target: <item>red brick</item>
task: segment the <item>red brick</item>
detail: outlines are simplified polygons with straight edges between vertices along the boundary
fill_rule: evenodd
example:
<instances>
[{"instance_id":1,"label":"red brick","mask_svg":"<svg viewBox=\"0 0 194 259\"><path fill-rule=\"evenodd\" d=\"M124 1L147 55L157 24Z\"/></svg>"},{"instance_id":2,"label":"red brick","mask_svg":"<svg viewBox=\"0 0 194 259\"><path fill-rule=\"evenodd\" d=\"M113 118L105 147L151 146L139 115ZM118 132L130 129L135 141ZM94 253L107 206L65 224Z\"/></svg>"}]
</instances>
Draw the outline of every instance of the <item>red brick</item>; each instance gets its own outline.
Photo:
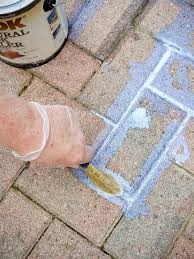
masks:
<instances>
[{"instance_id":1,"label":"red brick","mask_svg":"<svg viewBox=\"0 0 194 259\"><path fill-rule=\"evenodd\" d=\"M39 77L51 84L65 93L69 96L74 97L78 96L83 86L90 78L93 74L98 68L100 64L100 62L87 54L81 50L77 47L70 43L66 43L66 44L60 54L48 63L42 66L30 70Z\"/></svg>"},{"instance_id":2,"label":"red brick","mask_svg":"<svg viewBox=\"0 0 194 259\"><path fill-rule=\"evenodd\" d=\"M166 258L165 256L171 244L182 227L194 207L194 179L183 170L172 165L169 169L166 169L162 176L146 199L146 203L150 211L148 215L136 217L129 219L124 217L115 228L105 244L105 250L110 254L116 258L122 258L129 259L133 258L138 259L147 258Z\"/></svg>"},{"instance_id":3,"label":"red brick","mask_svg":"<svg viewBox=\"0 0 194 259\"><path fill-rule=\"evenodd\" d=\"M190 220L187 226L185 232L184 230L184 234L186 237L194 242L194 215L193 215Z\"/></svg>"},{"instance_id":4,"label":"red brick","mask_svg":"<svg viewBox=\"0 0 194 259\"><path fill-rule=\"evenodd\" d=\"M16 182L17 187L52 213L60 218L64 222L93 242L98 245L102 245L105 239L121 216L121 212L119 208L106 200L90 189L76 178L69 172L65 172L64 169L35 167L31 167L23 172Z\"/></svg>"},{"instance_id":5,"label":"red brick","mask_svg":"<svg viewBox=\"0 0 194 259\"><path fill-rule=\"evenodd\" d=\"M148 31L152 33L156 33L173 23L178 15L180 13L181 9L177 4L170 0L159 0L152 2L148 5L140 18L141 21L139 25L143 30Z\"/></svg>"},{"instance_id":6,"label":"red brick","mask_svg":"<svg viewBox=\"0 0 194 259\"><path fill-rule=\"evenodd\" d=\"M121 117L124 112L137 93L137 92L145 81L161 57L163 50L158 49L158 53L153 54L157 48L157 44L152 38L145 34L135 31L135 32L128 34L122 41L118 48L111 56L100 68L81 93L78 99L82 103L103 114L115 121L117 121L119 116ZM117 105L114 113L109 114L109 109L114 102L127 87L129 87L123 100L122 100ZM137 66L133 76L133 65ZM146 64L147 60L152 60L147 66ZM138 63L139 67L137 67Z\"/></svg>"},{"instance_id":7,"label":"red brick","mask_svg":"<svg viewBox=\"0 0 194 259\"><path fill-rule=\"evenodd\" d=\"M104 59L111 51L114 47L115 42L121 37L123 31L127 29L132 23L133 19L141 8L147 1L141 0L118 0L114 2L110 0L104 1L91 1L87 6L84 12L74 24L71 31L70 35L70 39L74 41L78 45L89 51L93 54L102 59Z\"/></svg>"},{"instance_id":8,"label":"red brick","mask_svg":"<svg viewBox=\"0 0 194 259\"><path fill-rule=\"evenodd\" d=\"M190 155L190 158L183 163L183 167L185 168L194 174L194 120L192 119L189 124L185 131L185 140L188 146Z\"/></svg>"},{"instance_id":9,"label":"red brick","mask_svg":"<svg viewBox=\"0 0 194 259\"><path fill-rule=\"evenodd\" d=\"M179 148L174 152L175 154L175 159L177 163L181 164L182 167L194 174L194 121L192 118L185 130L184 137L184 141L179 144ZM188 149L188 151L184 149L187 147ZM185 160L184 158L185 156ZM182 158L182 162L181 160Z\"/></svg>"},{"instance_id":10,"label":"red brick","mask_svg":"<svg viewBox=\"0 0 194 259\"><path fill-rule=\"evenodd\" d=\"M154 37L158 38L162 41L170 45L174 45L176 48L181 49L182 53L184 52L189 53L193 56L194 55L193 42L193 28L194 18L193 20L194 14L194 9L190 6L183 3L183 1L163 0L158 0L156 1L150 1L150 3L145 10L142 15L140 19L142 21L138 25L142 30L147 31L155 35Z\"/></svg>"},{"instance_id":11,"label":"red brick","mask_svg":"<svg viewBox=\"0 0 194 259\"><path fill-rule=\"evenodd\" d=\"M21 69L16 68L8 65L0 61L0 78L1 86L6 88L9 91L14 94L19 94L22 89L30 84L31 78L32 76L27 72Z\"/></svg>"},{"instance_id":12,"label":"red brick","mask_svg":"<svg viewBox=\"0 0 194 259\"><path fill-rule=\"evenodd\" d=\"M11 189L7 194L0 204L0 258L24 258L28 253L40 236L45 229L48 225L51 220L51 218L48 213L47 213L33 203L27 198L18 191Z\"/></svg>"},{"instance_id":13,"label":"red brick","mask_svg":"<svg viewBox=\"0 0 194 259\"><path fill-rule=\"evenodd\" d=\"M99 249L90 243L85 239L72 230L62 223L55 219L54 222L50 226L38 243L28 258L30 259L45 258L52 258L75 259L82 258L95 259L110 259L111 257L105 254Z\"/></svg>"},{"instance_id":14,"label":"red brick","mask_svg":"<svg viewBox=\"0 0 194 259\"><path fill-rule=\"evenodd\" d=\"M178 240L175 242L174 247L171 253L168 257L168 259L193 259L194 257L194 243L188 240L182 236L180 236Z\"/></svg>"},{"instance_id":15,"label":"red brick","mask_svg":"<svg viewBox=\"0 0 194 259\"><path fill-rule=\"evenodd\" d=\"M88 0L63 0L63 4L62 2L64 9L64 11L69 23L70 28L74 22L77 18L80 12L84 6L87 1Z\"/></svg>"},{"instance_id":16,"label":"red brick","mask_svg":"<svg viewBox=\"0 0 194 259\"><path fill-rule=\"evenodd\" d=\"M23 163L16 160L11 153L12 152L3 147L0 147L0 200L12 184L22 169Z\"/></svg>"},{"instance_id":17,"label":"red brick","mask_svg":"<svg viewBox=\"0 0 194 259\"><path fill-rule=\"evenodd\" d=\"M30 167L29 170L25 171L18 180L16 184L20 189L60 218L66 223L97 244L101 245L121 215L120 209L107 201L88 188L77 179L70 173L65 173L64 170L43 168ZM35 79L25 92L23 96L26 100L35 100L45 104L63 104L71 106L78 111L82 126L88 140L89 145L93 143L97 135L105 129L107 131L105 123L99 118L88 110L84 108L80 105L66 98L65 95L59 92L44 82L39 79Z\"/></svg>"},{"instance_id":18,"label":"red brick","mask_svg":"<svg viewBox=\"0 0 194 259\"><path fill-rule=\"evenodd\" d=\"M146 117L150 120L147 127L141 128L130 126L127 133L127 136L120 145L118 149L106 166L116 173L118 173L131 183L134 181L137 176L142 177L141 175L145 175L155 162L163 151L166 142L168 142L176 128L172 129L170 134L170 128L173 122L179 123L182 121L184 114L174 106L168 103L159 97L153 94L148 91L145 91L138 103L130 115L128 121L133 124L133 114L135 114L138 109L145 109ZM122 124L120 130L118 136L122 130ZM168 130L168 135L166 134Z\"/></svg>"}]
</instances>

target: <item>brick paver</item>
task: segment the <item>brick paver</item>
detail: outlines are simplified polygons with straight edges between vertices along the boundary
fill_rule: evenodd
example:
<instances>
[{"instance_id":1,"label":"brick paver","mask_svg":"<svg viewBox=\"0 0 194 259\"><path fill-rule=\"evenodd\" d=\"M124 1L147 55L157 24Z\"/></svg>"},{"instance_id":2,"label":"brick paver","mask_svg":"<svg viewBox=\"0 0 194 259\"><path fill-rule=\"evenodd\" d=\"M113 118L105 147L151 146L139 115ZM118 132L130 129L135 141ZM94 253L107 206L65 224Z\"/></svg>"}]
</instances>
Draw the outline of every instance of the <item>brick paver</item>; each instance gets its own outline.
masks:
<instances>
[{"instance_id":1,"label":"brick paver","mask_svg":"<svg viewBox=\"0 0 194 259\"><path fill-rule=\"evenodd\" d=\"M192 216L191 219L190 219L188 224L184 232L184 234L186 237L194 242L194 216Z\"/></svg>"},{"instance_id":2,"label":"brick paver","mask_svg":"<svg viewBox=\"0 0 194 259\"><path fill-rule=\"evenodd\" d=\"M136 217L132 219L123 218L119 223L105 244L105 250L117 258L135 258L133 259L142 258L164 258L168 248L178 232L194 206L194 180L182 170L176 167L172 167L167 169L151 193L147 197L146 202L150 210L149 215L146 216Z\"/></svg>"},{"instance_id":3,"label":"brick paver","mask_svg":"<svg viewBox=\"0 0 194 259\"><path fill-rule=\"evenodd\" d=\"M181 7L178 6L175 1L167 0L158 0L152 3L151 3L146 7L145 12L142 13L142 18L141 16L142 21L140 23L140 27L146 31L148 31L152 33L157 33L161 31L163 29L167 28L175 21L181 10Z\"/></svg>"},{"instance_id":4,"label":"brick paver","mask_svg":"<svg viewBox=\"0 0 194 259\"><path fill-rule=\"evenodd\" d=\"M89 258L110 259L111 257L105 254L85 239L57 220L53 220L55 221L52 223L31 254L28 258L30 259L45 258L62 258L66 259Z\"/></svg>"},{"instance_id":5,"label":"brick paver","mask_svg":"<svg viewBox=\"0 0 194 259\"><path fill-rule=\"evenodd\" d=\"M147 31L151 33L156 37L162 41L168 44L174 46L178 50L183 54L193 55L191 56L194 57L194 41L193 37L194 25L194 9L189 6L190 5L180 4L184 1L177 0L171 1L173 0L157 0L153 5L151 2L147 9L143 14L142 21L139 26L142 30Z\"/></svg>"},{"instance_id":6,"label":"brick paver","mask_svg":"<svg viewBox=\"0 0 194 259\"><path fill-rule=\"evenodd\" d=\"M64 169L57 169L55 168L51 169L31 167L28 170L24 171L17 181L16 186L25 193L43 206L77 231L98 245L102 245L106 237L110 232L121 215L120 208L117 207L96 194L82 183L69 172L65 172Z\"/></svg>"},{"instance_id":7,"label":"brick paver","mask_svg":"<svg viewBox=\"0 0 194 259\"><path fill-rule=\"evenodd\" d=\"M10 151L3 147L0 147L0 201L1 199L9 188L13 183L16 178L22 169L22 168L24 164L21 162L15 159L11 153L10 152Z\"/></svg>"},{"instance_id":8,"label":"brick paver","mask_svg":"<svg viewBox=\"0 0 194 259\"><path fill-rule=\"evenodd\" d=\"M191 173L194 174L194 153L193 155L194 149L194 120L192 119L191 119L188 124L183 133L175 144L173 154L174 152L174 159L176 163L180 165Z\"/></svg>"},{"instance_id":9,"label":"brick paver","mask_svg":"<svg viewBox=\"0 0 194 259\"><path fill-rule=\"evenodd\" d=\"M175 247L173 249L171 253L168 257L168 259L193 259L194 257L194 243L181 236L175 243Z\"/></svg>"},{"instance_id":10,"label":"brick paver","mask_svg":"<svg viewBox=\"0 0 194 259\"><path fill-rule=\"evenodd\" d=\"M183 104L187 107L194 109L194 62L188 58L185 58L180 55L173 53L166 64L165 65L161 70L159 74L156 77L153 83L154 88L155 87L159 89L158 90L162 91L170 96L174 99Z\"/></svg>"},{"instance_id":11,"label":"brick paver","mask_svg":"<svg viewBox=\"0 0 194 259\"><path fill-rule=\"evenodd\" d=\"M142 0L135 0L137 1L129 0L119 0L115 2L108 0L97 0L95 1L90 1L83 13L75 23L72 28L70 39L80 46L86 49L99 58L104 59L107 55L112 49L113 44L126 28L126 26L130 25L133 19L146 1Z\"/></svg>"},{"instance_id":12,"label":"brick paver","mask_svg":"<svg viewBox=\"0 0 194 259\"><path fill-rule=\"evenodd\" d=\"M111 230L115 223L121 215L119 209L98 196L73 177L70 173L64 174L64 170L54 171L56 170L37 169L29 168L19 179L16 184L22 190L31 197L39 202L53 213L57 215L65 222L69 224L78 231L98 244L102 244L106 236ZM75 109L79 114L80 121L87 138L88 143L93 144L99 133L102 133L98 136L102 136L108 132L109 127L97 116L73 101L68 99L61 93L39 79L35 79L22 96L28 100L35 100L45 104L62 104L69 105ZM50 181L50 176L54 179ZM58 197L62 197L59 200Z\"/></svg>"},{"instance_id":13,"label":"brick paver","mask_svg":"<svg viewBox=\"0 0 194 259\"><path fill-rule=\"evenodd\" d=\"M155 42L152 38L145 34L139 33L135 31L135 32L129 34L123 41L121 45L118 49L101 67L93 77L80 95L79 100L82 103L89 106L107 116L114 121L118 121L121 116L135 96L140 88L143 84L160 59L162 54L164 53L164 48Z\"/></svg>"},{"instance_id":14,"label":"brick paver","mask_svg":"<svg viewBox=\"0 0 194 259\"><path fill-rule=\"evenodd\" d=\"M100 62L87 54L77 47L70 43L67 43L59 55L54 59L50 62L40 67L34 68L31 71L46 81L62 91L68 95L68 96L75 97L79 94L83 86L83 84L87 82L100 65Z\"/></svg>"},{"instance_id":15,"label":"brick paver","mask_svg":"<svg viewBox=\"0 0 194 259\"><path fill-rule=\"evenodd\" d=\"M107 168L121 175L131 183L134 181L136 176L140 176L138 182L143 179L150 169L155 161L158 159L164 149L166 144L172 136L172 135L181 121L184 114L177 108L148 91L144 91L140 99L133 108L124 122L120 127L112 140L109 144L109 148L102 153L99 158L100 162L107 163ZM139 119L138 114L141 110L143 113Z\"/></svg>"},{"instance_id":16,"label":"brick paver","mask_svg":"<svg viewBox=\"0 0 194 259\"><path fill-rule=\"evenodd\" d=\"M0 258L24 258L32 248L31 258L120 258L174 258L194 258L193 251L194 244L193 227L194 192L194 94L194 9L191 5L193 1L181 0L132 1L90 0L64 1L62 6L68 18L70 26L70 39L62 51L54 60L43 66L26 71L10 67L0 62L1 74L0 78L6 87L16 94L21 93L23 98L46 104L62 104L71 106L77 111L88 143L94 145L95 153L93 163L101 169L114 176L123 188L118 196L107 195L95 188L83 173L70 171L61 167L47 168L32 165L23 171L14 184L14 188L9 189L21 171L22 163L16 161L7 150L1 148L0 165L0 198L3 197L0 206L0 214L2 219L0 241ZM49 225L51 218L50 213L56 219Z\"/></svg>"},{"instance_id":17,"label":"brick paver","mask_svg":"<svg viewBox=\"0 0 194 259\"><path fill-rule=\"evenodd\" d=\"M32 76L27 72L21 69L16 68L9 66L6 64L0 61L0 79L1 85L7 89L14 94L19 94L24 87L28 86L31 80Z\"/></svg>"},{"instance_id":18,"label":"brick paver","mask_svg":"<svg viewBox=\"0 0 194 259\"><path fill-rule=\"evenodd\" d=\"M15 190L11 189L0 204L0 258L22 258L26 256L41 234L45 229L48 225L51 220L51 218L48 213L47 213L33 203L19 192Z\"/></svg>"},{"instance_id":19,"label":"brick paver","mask_svg":"<svg viewBox=\"0 0 194 259\"><path fill-rule=\"evenodd\" d=\"M63 0L63 6L65 14L68 20L69 26L70 27L71 27L77 18L83 8L84 8L85 4L87 4L87 0Z\"/></svg>"}]
</instances>

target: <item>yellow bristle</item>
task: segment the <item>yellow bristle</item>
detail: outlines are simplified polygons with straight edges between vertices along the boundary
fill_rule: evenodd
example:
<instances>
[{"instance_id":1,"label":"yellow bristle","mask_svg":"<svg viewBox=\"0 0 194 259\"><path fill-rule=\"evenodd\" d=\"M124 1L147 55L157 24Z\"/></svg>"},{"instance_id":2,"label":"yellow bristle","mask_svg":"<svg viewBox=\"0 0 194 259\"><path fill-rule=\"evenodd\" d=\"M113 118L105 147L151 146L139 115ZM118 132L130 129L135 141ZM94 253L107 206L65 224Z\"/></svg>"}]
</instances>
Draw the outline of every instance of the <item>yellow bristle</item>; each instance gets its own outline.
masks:
<instances>
[{"instance_id":1,"label":"yellow bristle","mask_svg":"<svg viewBox=\"0 0 194 259\"><path fill-rule=\"evenodd\" d=\"M119 185L112 176L101 171L96 168L92 165L90 164L87 168L83 169L85 168L80 167L81 170L85 172L88 177L94 185L104 192L105 192L112 195L117 195L121 193L121 189Z\"/></svg>"}]
</instances>

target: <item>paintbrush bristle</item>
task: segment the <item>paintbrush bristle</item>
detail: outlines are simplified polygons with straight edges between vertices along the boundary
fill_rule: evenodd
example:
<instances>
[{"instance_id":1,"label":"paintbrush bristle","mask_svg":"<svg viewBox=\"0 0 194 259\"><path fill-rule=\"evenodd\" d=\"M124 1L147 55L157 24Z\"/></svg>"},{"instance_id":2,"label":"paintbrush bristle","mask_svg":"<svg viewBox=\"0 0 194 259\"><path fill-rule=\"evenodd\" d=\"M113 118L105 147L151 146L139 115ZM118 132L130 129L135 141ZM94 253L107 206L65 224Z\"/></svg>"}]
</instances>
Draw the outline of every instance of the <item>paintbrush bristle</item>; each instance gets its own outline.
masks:
<instances>
[{"instance_id":1,"label":"paintbrush bristle","mask_svg":"<svg viewBox=\"0 0 194 259\"><path fill-rule=\"evenodd\" d=\"M94 185L104 192L105 192L112 195L117 195L121 193L121 189L119 185L112 176L101 171L96 168L92 165L90 164L87 168L83 169L85 168L80 167L81 170L83 170Z\"/></svg>"}]
</instances>

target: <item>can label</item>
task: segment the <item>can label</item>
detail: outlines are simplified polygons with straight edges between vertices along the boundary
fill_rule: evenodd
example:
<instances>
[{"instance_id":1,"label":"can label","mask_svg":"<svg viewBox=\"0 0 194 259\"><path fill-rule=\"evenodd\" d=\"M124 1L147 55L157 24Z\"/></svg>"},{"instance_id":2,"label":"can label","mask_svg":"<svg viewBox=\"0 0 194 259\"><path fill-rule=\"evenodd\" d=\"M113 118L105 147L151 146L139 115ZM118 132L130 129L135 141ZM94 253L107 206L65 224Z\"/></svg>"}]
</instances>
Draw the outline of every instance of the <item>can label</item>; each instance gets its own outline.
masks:
<instances>
[{"instance_id":1,"label":"can label","mask_svg":"<svg viewBox=\"0 0 194 259\"><path fill-rule=\"evenodd\" d=\"M31 9L20 15L5 19L0 19L0 59L4 60L10 63L22 65L41 63L42 62L50 57L60 48L68 34L68 27L67 22L63 13L61 6L60 1L57 1L56 7L49 11L45 12L43 9L43 1L41 1Z\"/></svg>"}]
</instances>

